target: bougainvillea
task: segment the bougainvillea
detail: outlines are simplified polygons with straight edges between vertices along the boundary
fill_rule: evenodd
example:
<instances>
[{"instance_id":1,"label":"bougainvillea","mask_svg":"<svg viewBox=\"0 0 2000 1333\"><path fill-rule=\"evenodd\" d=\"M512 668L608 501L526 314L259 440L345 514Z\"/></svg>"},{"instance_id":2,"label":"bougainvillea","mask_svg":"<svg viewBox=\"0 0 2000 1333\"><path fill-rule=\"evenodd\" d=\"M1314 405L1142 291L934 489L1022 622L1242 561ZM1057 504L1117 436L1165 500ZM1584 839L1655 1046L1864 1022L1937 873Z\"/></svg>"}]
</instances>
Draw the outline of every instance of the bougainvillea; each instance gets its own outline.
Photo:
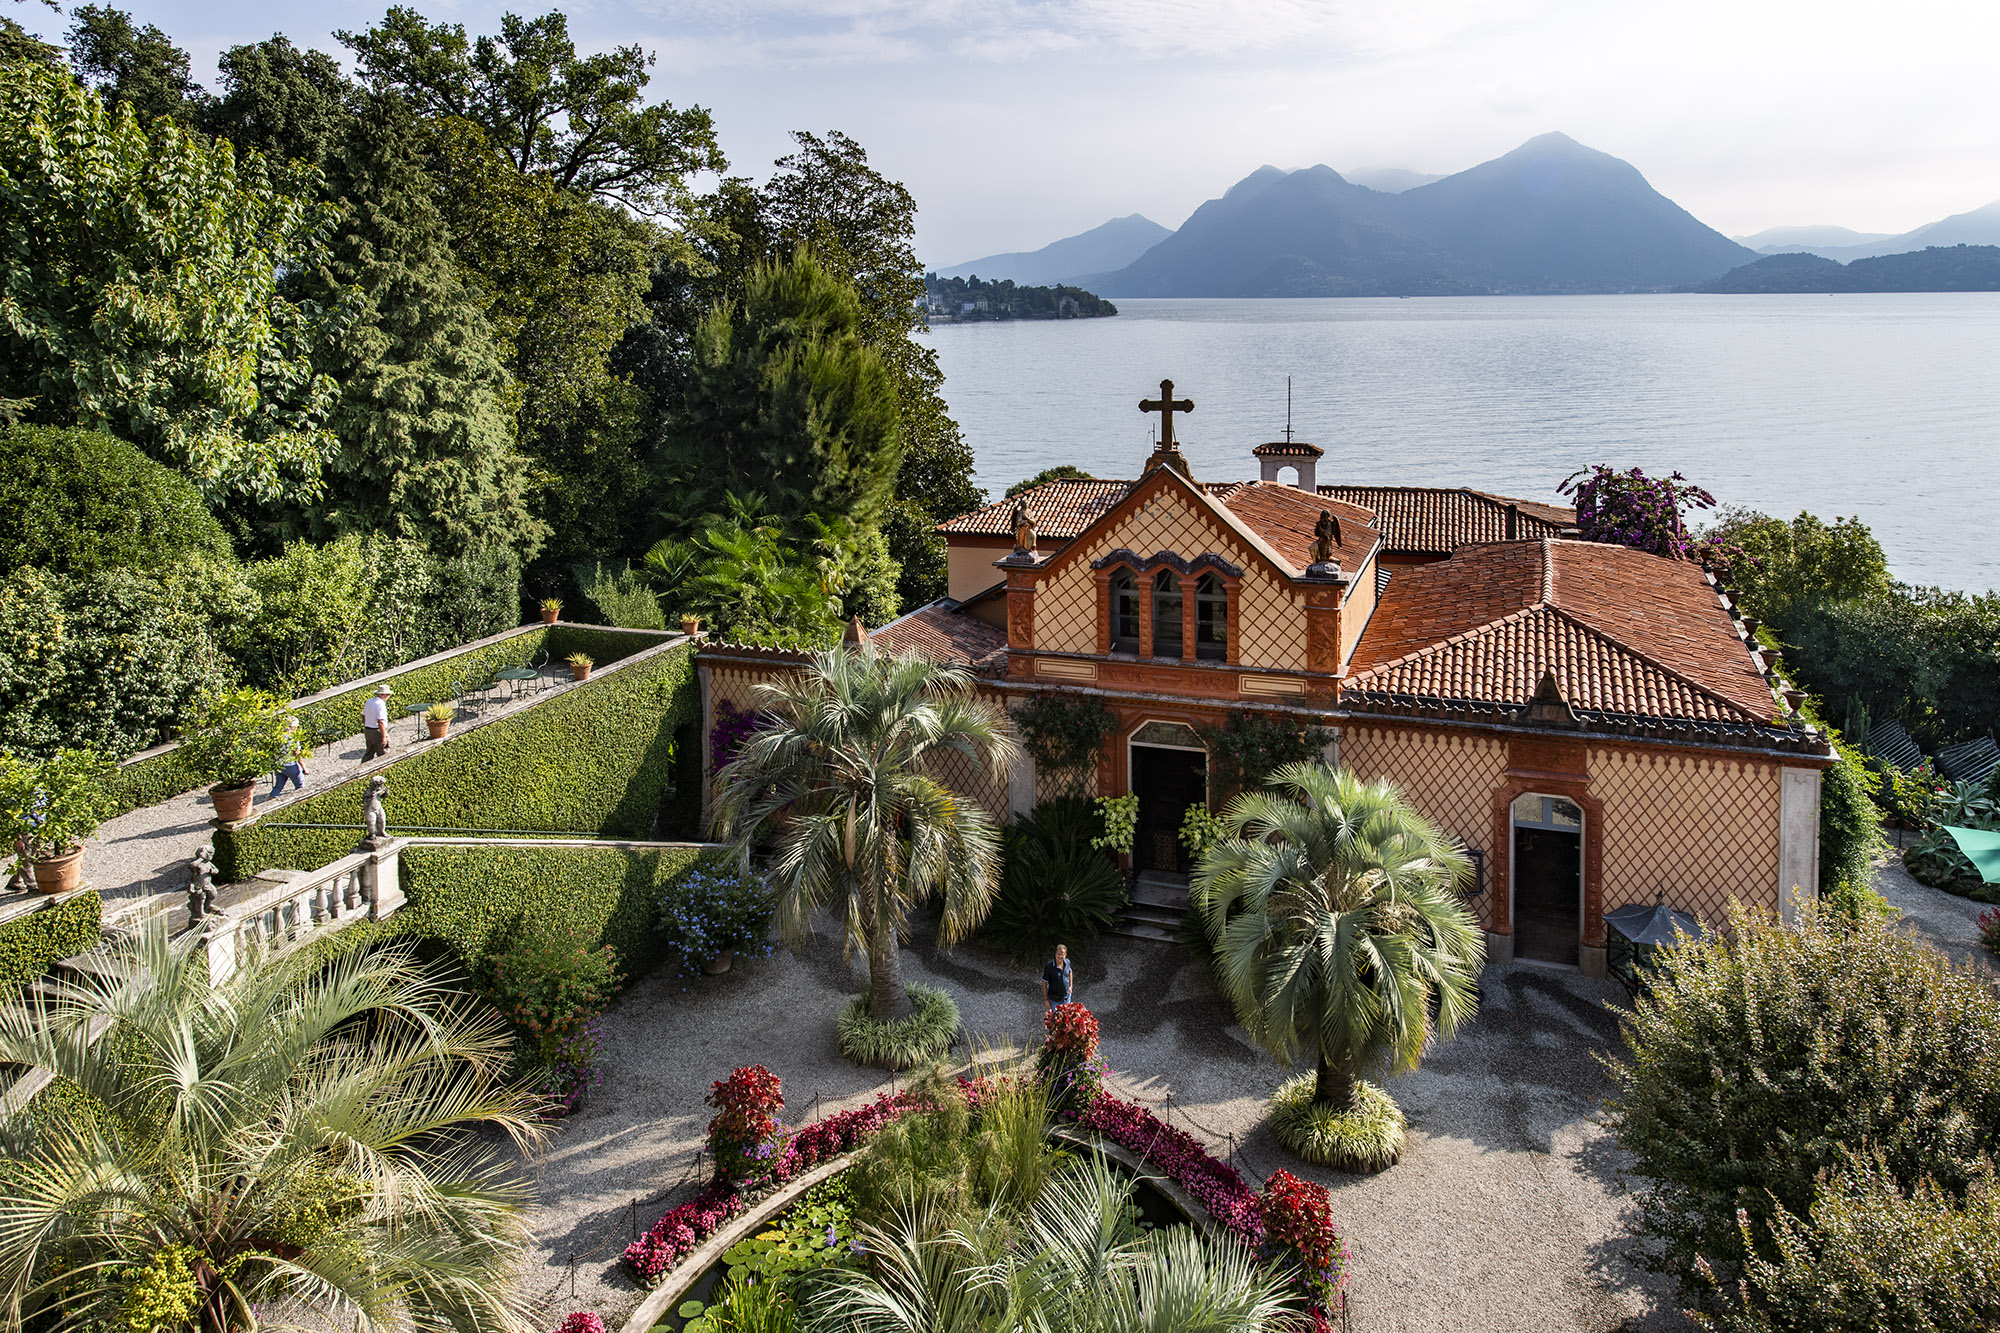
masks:
<instances>
[{"instance_id":1,"label":"bougainvillea","mask_svg":"<svg viewBox=\"0 0 2000 1333\"><path fill-rule=\"evenodd\" d=\"M1725 565L1733 548L1725 548L1715 539L1694 536L1686 524L1686 510L1713 508L1717 501L1709 491L1690 483L1677 471L1664 478L1649 477L1638 467L1622 473L1599 463L1569 476L1558 489L1575 500L1578 528L1587 540L1621 545L1675 559L1721 558Z\"/></svg>"},{"instance_id":2,"label":"bougainvillea","mask_svg":"<svg viewBox=\"0 0 2000 1333\"><path fill-rule=\"evenodd\" d=\"M1324 1186L1298 1178L1282 1168L1268 1178L1259 1204L1269 1258L1297 1264L1302 1286L1318 1308L1332 1307L1348 1288L1348 1254L1332 1222L1329 1192Z\"/></svg>"},{"instance_id":3,"label":"bougainvillea","mask_svg":"<svg viewBox=\"0 0 2000 1333\"><path fill-rule=\"evenodd\" d=\"M717 704L710 733L712 769L719 770L734 759L746 741L769 724L768 718L761 713L739 709L732 701L722 700Z\"/></svg>"},{"instance_id":4,"label":"bougainvillea","mask_svg":"<svg viewBox=\"0 0 2000 1333\"><path fill-rule=\"evenodd\" d=\"M705 1102L719 1113L707 1124L708 1145L715 1161L715 1179L719 1182L740 1182L764 1173L769 1168L780 1126L777 1111L785 1105L780 1079L762 1065L736 1068L728 1079L715 1082Z\"/></svg>"}]
</instances>

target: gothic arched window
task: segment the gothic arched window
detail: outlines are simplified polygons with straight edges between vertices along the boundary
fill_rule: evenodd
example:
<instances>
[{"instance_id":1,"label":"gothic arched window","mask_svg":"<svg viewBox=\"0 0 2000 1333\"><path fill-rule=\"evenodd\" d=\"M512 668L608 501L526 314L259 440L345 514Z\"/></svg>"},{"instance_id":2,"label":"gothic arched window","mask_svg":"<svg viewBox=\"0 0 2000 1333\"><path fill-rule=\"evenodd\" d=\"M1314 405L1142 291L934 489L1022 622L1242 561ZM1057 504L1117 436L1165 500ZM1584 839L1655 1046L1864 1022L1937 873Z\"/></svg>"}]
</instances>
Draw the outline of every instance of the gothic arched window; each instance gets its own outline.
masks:
<instances>
[{"instance_id":1,"label":"gothic arched window","mask_svg":"<svg viewBox=\"0 0 2000 1333\"><path fill-rule=\"evenodd\" d=\"M1136 577L1132 570L1126 568L1117 570L1110 582L1111 651L1137 653L1139 649L1140 625L1140 597Z\"/></svg>"},{"instance_id":2,"label":"gothic arched window","mask_svg":"<svg viewBox=\"0 0 2000 1333\"><path fill-rule=\"evenodd\" d=\"M1161 569L1154 576L1152 582L1152 655L1161 658L1179 658L1183 656L1183 598L1180 578L1170 569Z\"/></svg>"},{"instance_id":3,"label":"gothic arched window","mask_svg":"<svg viewBox=\"0 0 2000 1333\"><path fill-rule=\"evenodd\" d=\"M1228 601L1226 588L1218 574L1209 571L1201 576L1196 587L1196 656L1200 659L1223 660L1227 654L1228 620Z\"/></svg>"}]
</instances>

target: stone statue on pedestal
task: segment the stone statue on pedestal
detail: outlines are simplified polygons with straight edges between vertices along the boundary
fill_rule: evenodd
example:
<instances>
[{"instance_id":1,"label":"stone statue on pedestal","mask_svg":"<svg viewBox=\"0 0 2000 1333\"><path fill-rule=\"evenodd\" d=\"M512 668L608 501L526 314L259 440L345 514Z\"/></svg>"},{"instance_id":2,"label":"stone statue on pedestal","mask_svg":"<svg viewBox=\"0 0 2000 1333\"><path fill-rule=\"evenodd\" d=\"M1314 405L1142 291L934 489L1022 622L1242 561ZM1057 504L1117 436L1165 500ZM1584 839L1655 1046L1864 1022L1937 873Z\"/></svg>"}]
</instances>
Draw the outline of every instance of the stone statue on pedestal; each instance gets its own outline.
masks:
<instances>
[{"instance_id":1,"label":"stone statue on pedestal","mask_svg":"<svg viewBox=\"0 0 2000 1333\"><path fill-rule=\"evenodd\" d=\"M364 820L367 832L367 841L386 840L388 836L386 817L383 800L387 784L384 776L377 774L371 778L364 800Z\"/></svg>"},{"instance_id":2,"label":"stone statue on pedestal","mask_svg":"<svg viewBox=\"0 0 2000 1333\"><path fill-rule=\"evenodd\" d=\"M1024 495L1016 498L1010 514L1010 523L1014 534L1014 556L1032 556L1036 546L1036 536L1035 523Z\"/></svg>"},{"instance_id":3,"label":"stone statue on pedestal","mask_svg":"<svg viewBox=\"0 0 2000 1333\"><path fill-rule=\"evenodd\" d=\"M187 893L190 924L198 923L215 912L216 891L213 880L216 869L211 844L203 844L188 864L189 882Z\"/></svg>"}]
</instances>

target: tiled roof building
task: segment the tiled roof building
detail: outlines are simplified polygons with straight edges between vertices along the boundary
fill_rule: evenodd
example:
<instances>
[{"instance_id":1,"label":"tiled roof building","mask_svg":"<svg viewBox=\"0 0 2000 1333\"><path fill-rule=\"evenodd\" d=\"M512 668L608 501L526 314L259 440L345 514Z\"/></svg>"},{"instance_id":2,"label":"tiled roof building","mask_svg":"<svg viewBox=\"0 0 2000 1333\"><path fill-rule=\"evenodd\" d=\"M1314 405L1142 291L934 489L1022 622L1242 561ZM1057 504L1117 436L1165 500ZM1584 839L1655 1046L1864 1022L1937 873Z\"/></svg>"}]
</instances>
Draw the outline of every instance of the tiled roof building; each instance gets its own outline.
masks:
<instances>
[{"instance_id":1,"label":"tiled roof building","mask_svg":"<svg viewBox=\"0 0 2000 1333\"><path fill-rule=\"evenodd\" d=\"M1203 733L1239 710L1326 730L1329 758L1367 777L1385 777L1479 857L1484 870L1467 903L1487 928L1491 952L1597 968L1604 962L1606 908L1655 898L1713 920L1733 898L1778 912L1817 888L1817 796L1829 746L1779 695L1762 655L1699 566L1576 538L1573 510L1463 488L1319 485L1324 450L1293 440L1254 449L1258 480L1193 480L1178 449L1157 450L1138 481L1058 480L938 525L949 550L950 596L872 632L873 650L919 654L970 669L983 693L1004 707L1045 691L1089 691L1117 717L1092 783L1094 794L1140 796L1136 869L1169 876L1188 867L1176 835L1188 804L1226 799L1209 774ZM750 683L786 667L785 656L715 645L700 654L708 698L748 703ZM1042 794L1030 765L1005 790L977 793L1000 816L1027 811Z\"/></svg>"}]
</instances>

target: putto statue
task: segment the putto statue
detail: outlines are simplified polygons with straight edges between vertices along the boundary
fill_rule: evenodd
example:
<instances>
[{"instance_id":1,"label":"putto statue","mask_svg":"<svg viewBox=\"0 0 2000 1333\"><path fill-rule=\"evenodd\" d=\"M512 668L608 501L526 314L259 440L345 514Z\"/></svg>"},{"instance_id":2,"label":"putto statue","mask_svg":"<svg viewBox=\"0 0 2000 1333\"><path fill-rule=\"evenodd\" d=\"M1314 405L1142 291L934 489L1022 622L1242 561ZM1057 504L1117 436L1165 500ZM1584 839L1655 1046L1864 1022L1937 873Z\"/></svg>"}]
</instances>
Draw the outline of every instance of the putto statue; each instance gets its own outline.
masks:
<instances>
[{"instance_id":1,"label":"putto statue","mask_svg":"<svg viewBox=\"0 0 2000 1333\"><path fill-rule=\"evenodd\" d=\"M200 922L215 911L216 890L213 881L216 870L211 844L203 844L188 864L189 882L187 891L189 924Z\"/></svg>"},{"instance_id":2,"label":"putto statue","mask_svg":"<svg viewBox=\"0 0 2000 1333\"><path fill-rule=\"evenodd\" d=\"M1033 554L1036 544L1035 523L1024 494L1016 498L1010 514L1010 523L1013 529L1015 546L1014 554L1018 556L1028 556Z\"/></svg>"},{"instance_id":3,"label":"putto statue","mask_svg":"<svg viewBox=\"0 0 2000 1333\"><path fill-rule=\"evenodd\" d=\"M383 799L386 788L386 779L379 774L371 778L364 800L364 818L368 837L372 839L387 839L387 825Z\"/></svg>"}]
</instances>

